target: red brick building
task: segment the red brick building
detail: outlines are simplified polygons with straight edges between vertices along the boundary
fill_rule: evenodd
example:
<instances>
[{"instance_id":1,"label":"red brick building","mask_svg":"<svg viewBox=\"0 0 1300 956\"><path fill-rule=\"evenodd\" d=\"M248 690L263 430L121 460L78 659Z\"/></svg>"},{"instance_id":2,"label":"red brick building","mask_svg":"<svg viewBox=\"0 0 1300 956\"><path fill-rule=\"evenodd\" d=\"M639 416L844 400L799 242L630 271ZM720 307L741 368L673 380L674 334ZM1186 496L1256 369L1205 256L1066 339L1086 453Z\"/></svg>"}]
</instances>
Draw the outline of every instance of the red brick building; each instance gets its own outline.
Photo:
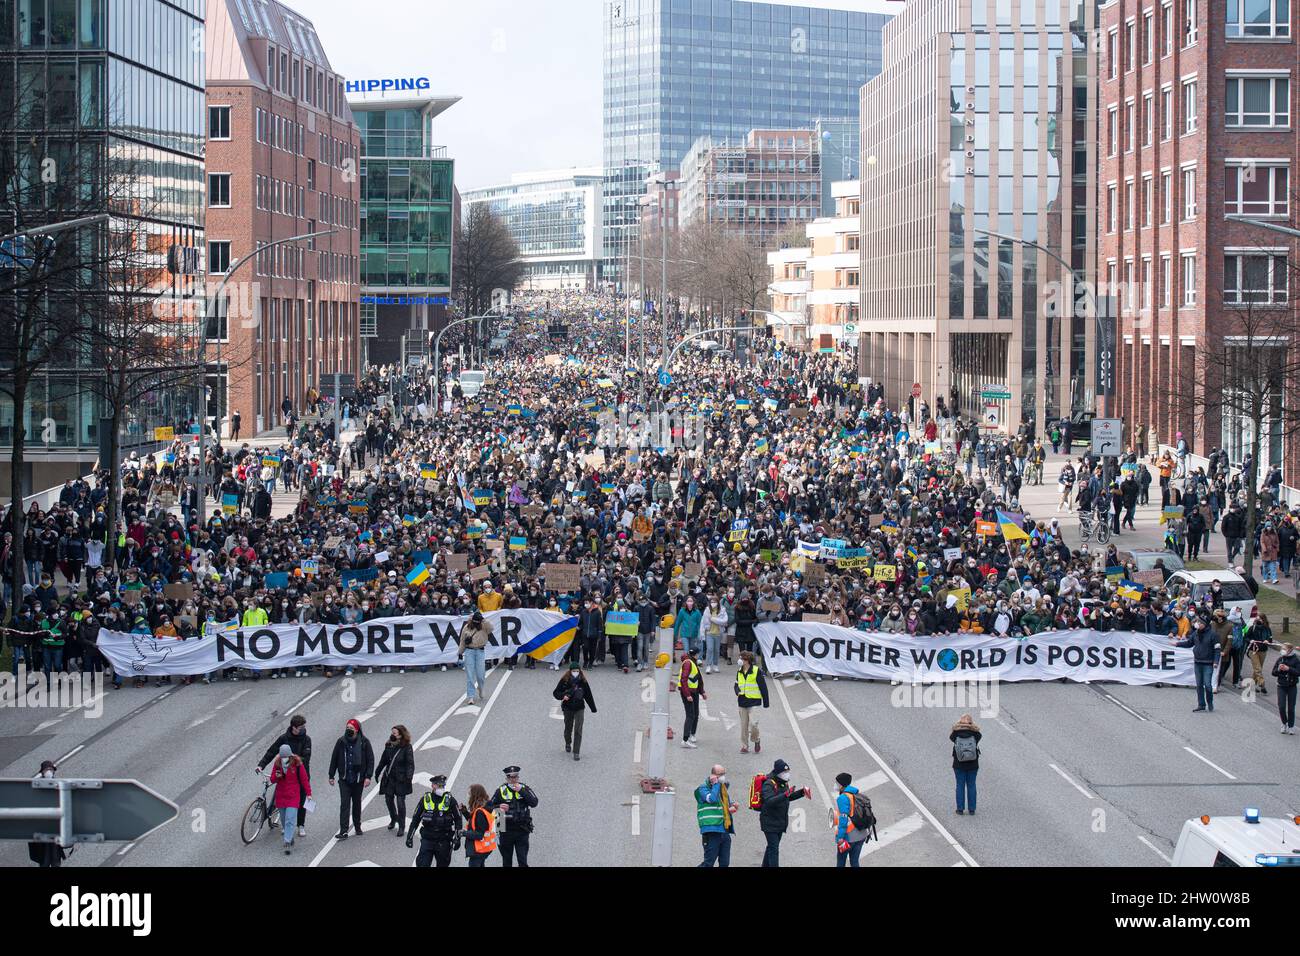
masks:
<instances>
[{"instance_id":1,"label":"red brick building","mask_svg":"<svg viewBox=\"0 0 1300 956\"><path fill-rule=\"evenodd\" d=\"M1272 309L1294 328L1295 308L1287 277L1297 264L1297 245L1286 236L1240 221L1245 218L1290 224L1299 158L1300 98L1297 94L1297 32L1300 28L1299 4L1282 0L1113 0L1100 6L1098 225L1098 278L1120 302L1115 414L1125 418L1130 431L1147 424L1159 443L1172 444L1180 430L1198 455L1224 446L1236 465L1255 441L1244 423L1212 407L1209 414L1174 398L1173 382L1192 383L1204 395L1232 385L1198 381L1197 354L1221 355L1245 309ZM1297 457L1266 427L1260 465ZM1295 472L1284 466L1285 482L1295 484Z\"/></svg>"},{"instance_id":2,"label":"red brick building","mask_svg":"<svg viewBox=\"0 0 1300 956\"><path fill-rule=\"evenodd\" d=\"M345 81L332 70L312 23L274 0L209 0L207 11L207 269L210 294L235 265L256 252L255 260L235 270L222 298L226 306L208 319L209 413L221 421L233 410L240 411L242 436L280 425L285 397L301 415L308 388L335 371L358 375L360 359L359 316L359 132L345 98ZM275 240L336 230L333 235L268 247Z\"/></svg>"}]
</instances>

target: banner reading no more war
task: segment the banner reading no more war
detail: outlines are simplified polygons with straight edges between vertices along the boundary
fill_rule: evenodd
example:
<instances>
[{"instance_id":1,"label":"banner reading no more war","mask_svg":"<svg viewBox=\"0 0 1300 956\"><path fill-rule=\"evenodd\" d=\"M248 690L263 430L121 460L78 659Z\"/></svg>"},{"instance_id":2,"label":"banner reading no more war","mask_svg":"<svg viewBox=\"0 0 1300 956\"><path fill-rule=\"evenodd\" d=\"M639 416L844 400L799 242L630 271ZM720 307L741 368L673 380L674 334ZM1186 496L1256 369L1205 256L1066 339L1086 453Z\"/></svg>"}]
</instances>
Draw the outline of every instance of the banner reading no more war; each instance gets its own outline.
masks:
<instances>
[{"instance_id":1,"label":"banner reading no more war","mask_svg":"<svg viewBox=\"0 0 1300 956\"><path fill-rule=\"evenodd\" d=\"M460 633L469 616L438 616L382 618L352 625L298 624L232 628L206 637L183 640L107 631L100 632L97 645L118 673L145 676L196 676L232 667L264 670L322 665L354 667L390 666L403 667L455 664ZM576 634L577 619L563 614L531 609L485 613L492 634L484 655L490 662L528 653L547 661L558 662Z\"/></svg>"},{"instance_id":2,"label":"banner reading no more war","mask_svg":"<svg viewBox=\"0 0 1300 956\"><path fill-rule=\"evenodd\" d=\"M914 637L878 632L865 632L822 623L761 623L754 628L769 669L775 673L805 672L830 676L908 683L968 681L1047 681L1065 678L1075 682L1106 681L1135 685L1159 683L1184 686L1195 686L1192 649L1176 648L1168 639L1134 632L1101 632L1084 629L1041 633L1022 639L982 635L951 637Z\"/></svg>"}]
</instances>

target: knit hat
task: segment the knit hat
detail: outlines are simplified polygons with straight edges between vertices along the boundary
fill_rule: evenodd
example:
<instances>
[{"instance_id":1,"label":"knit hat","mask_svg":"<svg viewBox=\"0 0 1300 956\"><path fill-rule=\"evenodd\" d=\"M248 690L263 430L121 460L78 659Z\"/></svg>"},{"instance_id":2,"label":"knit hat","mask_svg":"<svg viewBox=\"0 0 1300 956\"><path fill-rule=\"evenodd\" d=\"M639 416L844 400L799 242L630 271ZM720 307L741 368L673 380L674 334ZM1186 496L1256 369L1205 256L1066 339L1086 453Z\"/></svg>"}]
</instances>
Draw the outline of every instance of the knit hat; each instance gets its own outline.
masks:
<instances>
[{"instance_id":1,"label":"knit hat","mask_svg":"<svg viewBox=\"0 0 1300 956\"><path fill-rule=\"evenodd\" d=\"M851 774L847 773L841 773L836 776L835 780L838 786L842 788L847 788L852 782L853 778Z\"/></svg>"},{"instance_id":2,"label":"knit hat","mask_svg":"<svg viewBox=\"0 0 1300 956\"><path fill-rule=\"evenodd\" d=\"M293 755L291 747L287 744L282 744L279 749L279 757L285 761L289 760Z\"/></svg>"}]
</instances>

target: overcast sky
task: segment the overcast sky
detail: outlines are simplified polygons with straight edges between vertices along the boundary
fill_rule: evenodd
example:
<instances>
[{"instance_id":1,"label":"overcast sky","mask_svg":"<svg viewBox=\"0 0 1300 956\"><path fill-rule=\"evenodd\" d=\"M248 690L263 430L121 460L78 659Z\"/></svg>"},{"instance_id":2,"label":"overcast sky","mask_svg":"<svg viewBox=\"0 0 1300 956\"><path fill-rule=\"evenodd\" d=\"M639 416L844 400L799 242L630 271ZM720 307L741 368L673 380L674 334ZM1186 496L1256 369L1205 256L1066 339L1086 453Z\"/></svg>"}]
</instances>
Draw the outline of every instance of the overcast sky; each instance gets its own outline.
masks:
<instances>
[{"instance_id":1,"label":"overcast sky","mask_svg":"<svg viewBox=\"0 0 1300 956\"><path fill-rule=\"evenodd\" d=\"M506 182L517 172L601 163L602 0L286 0L288 5L313 21L333 68L351 79L429 76L435 94L460 95L463 99L435 122L436 139L456 158L456 182L461 190ZM806 0L802 5L876 12L897 12L905 4L888 0Z\"/></svg>"}]
</instances>

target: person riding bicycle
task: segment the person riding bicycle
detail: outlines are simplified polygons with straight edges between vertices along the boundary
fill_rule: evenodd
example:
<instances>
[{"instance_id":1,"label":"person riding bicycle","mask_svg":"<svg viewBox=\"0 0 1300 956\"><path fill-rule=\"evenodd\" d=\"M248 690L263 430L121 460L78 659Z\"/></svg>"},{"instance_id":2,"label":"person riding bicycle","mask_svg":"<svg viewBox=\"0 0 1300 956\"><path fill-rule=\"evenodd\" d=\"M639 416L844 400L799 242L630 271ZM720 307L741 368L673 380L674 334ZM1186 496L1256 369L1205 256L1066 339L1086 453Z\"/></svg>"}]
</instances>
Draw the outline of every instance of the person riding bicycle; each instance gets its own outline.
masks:
<instances>
[{"instance_id":1,"label":"person riding bicycle","mask_svg":"<svg viewBox=\"0 0 1300 956\"><path fill-rule=\"evenodd\" d=\"M311 738L306 731L306 718L301 714L296 714L291 718L288 729L271 744L256 767L256 772L260 775L281 751L284 746L288 746L291 752L301 760L308 777L310 773L310 762L312 750ZM302 802L298 804L297 825L297 836L306 837L305 822L305 802L307 793L303 793Z\"/></svg>"}]
</instances>

